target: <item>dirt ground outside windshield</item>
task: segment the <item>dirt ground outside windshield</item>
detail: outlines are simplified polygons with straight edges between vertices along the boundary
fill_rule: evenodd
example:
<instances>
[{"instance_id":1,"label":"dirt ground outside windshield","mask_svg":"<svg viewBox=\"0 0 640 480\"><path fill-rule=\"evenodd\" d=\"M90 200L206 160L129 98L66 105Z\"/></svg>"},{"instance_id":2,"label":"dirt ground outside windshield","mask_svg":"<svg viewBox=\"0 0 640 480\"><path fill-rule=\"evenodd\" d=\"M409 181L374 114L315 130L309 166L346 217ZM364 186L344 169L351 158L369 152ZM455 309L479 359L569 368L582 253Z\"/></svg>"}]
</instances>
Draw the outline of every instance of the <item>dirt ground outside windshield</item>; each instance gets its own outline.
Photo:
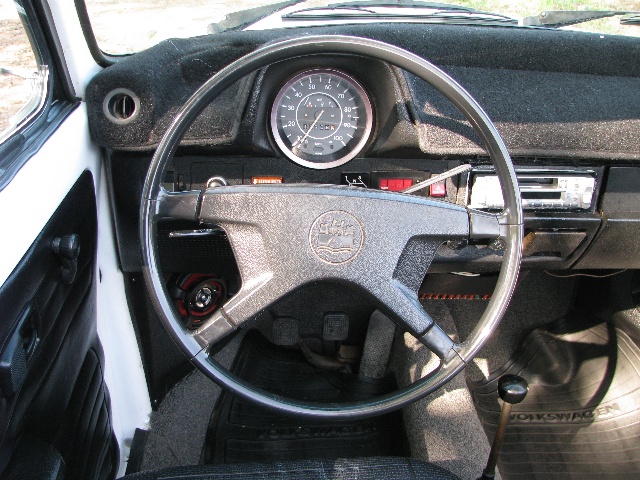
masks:
<instances>
[{"instance_id":1,"label":"dirt ground outside windshield","mask_svg":"<svg viewBox=\"0 0 640 480\"><path fill-rule=\"evenodd\" d=\"M265 0L178 0L86 0L98 42L103 50L112 53L130 53L144 49L167 38L205 35L208 24L220 21L227 12L251 8L266 3ZM510 0L453 0L452 3L470 6L479 10L500 12L518 19L547 10L611 10L640 11L640 0L522 0L517 2ZM0 67L15 69L20 73L28 75L36 69L36 61L12 0L0 0ZM0 79L0 133L10 127L12 118L29 99L31 82L15 75L1 74ZM617 18L596 20L579 26L582 29L610 34L640 36L640 26L621 26ZM316 4L341 3L337 0L309 0L304 7ZM271 0L272 4L282 0Z\"/></svg>"},{"instance_id":2,"label":"dirt ground outside windshield","mask_svg":"<svg viewBox=\"0 0 640 480\"><path fill-rule=\"evenodd\" d=\"M10 0L0 0L0 68L6 68L17 69L22 75L30 75L36 70L37 66L33 51L28 41L24 28L17 15L15 4ZM31 91L31 82L15 75L7 74L0 74L0 134L9 126L11 117L16 114L29 99Z\"/></svg>"}]
</instances>

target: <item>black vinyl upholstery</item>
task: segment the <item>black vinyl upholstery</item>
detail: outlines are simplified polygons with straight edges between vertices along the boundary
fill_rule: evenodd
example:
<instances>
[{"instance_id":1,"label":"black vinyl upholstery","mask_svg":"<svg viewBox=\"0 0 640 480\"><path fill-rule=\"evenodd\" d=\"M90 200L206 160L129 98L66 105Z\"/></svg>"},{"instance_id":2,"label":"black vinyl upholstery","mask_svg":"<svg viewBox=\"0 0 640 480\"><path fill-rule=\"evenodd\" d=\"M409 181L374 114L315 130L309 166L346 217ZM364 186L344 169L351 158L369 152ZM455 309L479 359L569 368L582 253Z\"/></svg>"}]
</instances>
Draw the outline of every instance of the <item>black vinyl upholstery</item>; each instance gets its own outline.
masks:
<instances>
[{"instance_id":1,"label":"black vinyl upholstery","mask_svg":"<svg viewBox=\"0 0 640 480\"><path fill-rule=\"evenodd\" d=\"M327 460L308 460L285 462L262 463L206 465L175 467L158 470L141 472L123 477L123 480L243 480L249 479L266 480L423 480L455 480L459 477L448 471L435 465L408 458L388 457L373 457L371 458Z\"/></svg>"}]
</instances>

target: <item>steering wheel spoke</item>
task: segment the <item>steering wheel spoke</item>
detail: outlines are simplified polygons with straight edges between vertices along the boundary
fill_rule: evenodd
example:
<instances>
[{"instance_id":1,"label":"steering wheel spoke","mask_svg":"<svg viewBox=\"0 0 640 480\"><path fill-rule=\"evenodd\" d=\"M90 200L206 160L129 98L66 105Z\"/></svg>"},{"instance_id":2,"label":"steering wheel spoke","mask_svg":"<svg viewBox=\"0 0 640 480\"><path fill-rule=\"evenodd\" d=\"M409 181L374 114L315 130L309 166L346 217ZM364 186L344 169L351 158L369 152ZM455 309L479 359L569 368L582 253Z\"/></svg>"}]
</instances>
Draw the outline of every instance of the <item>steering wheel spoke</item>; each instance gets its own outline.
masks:
<instances>
[{"instance_id":1,"label":"steering wheel spoke","mask_svg":"<svg viewBox=\"0 0 640 480\"><path fill-rule=\"evenodd\" d=\"M505 231L504 227L506 220L506 216L504 212L496 214L471 208L467 208L470 226L469 237L472 240L481 240L494 239L505 235Z\"/></svg>"},{"instance_id":2,"label":"steering wheel spoke","mask_svg":"<svg viewBox=\"0 0 640 480\"><path fill-rule=\"evenodd\" d=\"M459 359L460 357L458 352L461 346L453 340L438 324L434 323L432 327L417 339L446 363L454 359Z\"/></svg>"},{"instance_id":3,"label":"steering wheel spoke","mask_svg":"<svg viewBox=\"0 0 640 480\"><path fill-rule=\"evenodd\" d=\"M197 211L201 195L201 192L196 190L177 192L169 192L163 189L155 201L147 200L154 203L155 208L152 209L156 219L170 219L193 220L197 220Z\"/></svg>"},{"instance_id":4,"label":"steering wheel spoke","mask_svg":"<svg viewBox=\"0 0 640 480\"><path fill-rule=\"evenodd\" d=\"M456 350L458 346L434 321L430 315L423 308L418 299L417 293L395 280L384 292L378 292L384 296L384 309L393 320L410 333L445 362L457 356Z\"/></svg>"},{"instance_id":5,"label":"steering wheel spoke","mask_svg":"<svg viewBox=\"0 0 640 480\"><path fill-rule=\"evenodd\" d=\"M229 301L210 316L193 334L196 340L203 348L207 349L241 327L247 322L263 311L273 302L278 299L272 293L269 285L270 277L266 274L259 278L255 278L234 295Z\"/></svg>"},{"instance_id":6,"label":"steering wheel spoke","mask_svg":"<svg viewBox=\"0 0 640 480\"><path fill-rule=\"evenodd\" d=\"M327 280L353 285L368 293L374 299L381 299L405 329L420 337L433 327L433 321L418 303L417 292L438 247L446 239L468 237L468 215L464 208L440 202L397 194L328 186L296 185L270 186L253 186L218 187L204 192L198 218L203 223L219 225L224 229L234 251L242 281L241 290L208 322L197 331L203 346L213 343L240 326L289 292L306 284ZM442 340L437 346L439 355L445 357L449 354Z\"/></svg>"}]
</instances>

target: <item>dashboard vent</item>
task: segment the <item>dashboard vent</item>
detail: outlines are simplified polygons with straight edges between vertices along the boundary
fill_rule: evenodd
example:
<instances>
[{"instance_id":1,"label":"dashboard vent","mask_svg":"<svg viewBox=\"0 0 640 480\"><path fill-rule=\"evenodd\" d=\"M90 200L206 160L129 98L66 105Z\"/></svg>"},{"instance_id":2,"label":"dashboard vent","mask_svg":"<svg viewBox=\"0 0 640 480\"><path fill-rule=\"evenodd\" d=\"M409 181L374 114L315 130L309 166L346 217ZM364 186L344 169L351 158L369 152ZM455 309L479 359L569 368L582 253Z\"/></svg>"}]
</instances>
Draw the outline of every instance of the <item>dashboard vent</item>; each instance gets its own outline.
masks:
<instances>
[{"instance_id":1,"label":"dashboard vent","mask_svg":"<svg viewBox=\"0 0 640 480\"><path fill-rule=\"evenodd\" d=\"M138 116L140 109L140 101L137 95L128 89L119 88L111 91L107 94L103 103L103 112L108 119L114 123L122 125L132 122Z\"/></svg>"}]
</instances>

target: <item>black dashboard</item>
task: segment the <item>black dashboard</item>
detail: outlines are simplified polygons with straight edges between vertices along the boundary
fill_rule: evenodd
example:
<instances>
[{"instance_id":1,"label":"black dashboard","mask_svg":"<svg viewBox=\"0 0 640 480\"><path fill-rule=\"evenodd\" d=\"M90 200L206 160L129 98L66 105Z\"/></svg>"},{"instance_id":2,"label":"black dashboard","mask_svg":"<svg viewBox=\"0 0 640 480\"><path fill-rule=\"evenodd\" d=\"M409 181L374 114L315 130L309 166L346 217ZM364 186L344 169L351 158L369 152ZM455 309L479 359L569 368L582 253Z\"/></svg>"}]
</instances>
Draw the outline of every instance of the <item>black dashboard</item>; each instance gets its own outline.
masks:
<instances>
[{"instance_id":1,"label":"black dashboard","mask_svg":"<svg viewBox=\"0 0 640 480\"><path fill-rule=\"evenodd\" d=\"M435 63L467 89L486 110L505 140L521 180L526 210L524 266L549 269L636 268L640 265L640 76L640 46L634 39L545 30L431 25L370 25L314 28L305 33L358 35L393 43ZM471 126L457 110L432 87L405 72L382 62L349 55L301 57L284 61L245 77L212 103L189 129L164 179L168 190L202 189L216 184L287 183L329 183L399 191L463 163L473 165L473 170L416 193L474 207L483 184L483 196L491 195L491 163ZM121 264L124 271L140 270L137 227L140 192L153 150L179 108L204 81L225 65L266 43L296 35L295 29L258 32L234 32L167 42L123 60L99 73L87 88L90 129L95 142L106 149ZM212 235L200 225L163 225L159 239L164 267L170 271L194 271L227 262L232 269L232 254L222 235ZM303 79L320 89L343 78L352 79L371 102L370 118L360 120L355 114L332 123L325 111L337 116L358 105L329 95L301 96L294 107L310 118L294 141L278 141L284 123L273 113L279 108L294 110L292 102L284 101L283 95L297 93L295 81ZM492 271L498 269L502 253L500 243L450 243L442 246L431 270L439 271ZM338 145L357 129L338 130L351 122L370 120L370 134ZM300 163L290 153L304 143L310 156ZM309 72L338 72L338 77L310 78Z\"/></svg>"}]
</instances>

